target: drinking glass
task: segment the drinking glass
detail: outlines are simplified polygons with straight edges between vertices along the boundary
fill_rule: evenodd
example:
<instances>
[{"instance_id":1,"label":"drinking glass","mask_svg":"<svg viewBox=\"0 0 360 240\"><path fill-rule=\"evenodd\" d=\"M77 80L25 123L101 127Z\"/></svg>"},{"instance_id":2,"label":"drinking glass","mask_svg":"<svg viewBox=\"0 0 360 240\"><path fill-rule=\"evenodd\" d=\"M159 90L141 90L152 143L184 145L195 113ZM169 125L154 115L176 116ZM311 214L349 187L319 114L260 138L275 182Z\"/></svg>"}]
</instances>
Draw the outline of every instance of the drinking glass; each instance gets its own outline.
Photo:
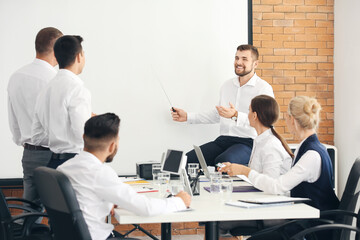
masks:
<instances>
[{"instance_id":1,"label":"drinking glass","mask_svg":"<svg viewBox=\"0 0 360 240\"><path fill-rule=\"evenodd\" d=\"M220 186L221 178L221 173L219 172L212 172L214 173L210 173L210 193L215 194L220 194L221 190L221 184Z\"/></svg>"},{"instance_id":2,"label":"drinking glass","mask_svg":"<svg viewBox=\"0 0 360 240\"><path fill-rule=\"evenodd\" d=\"M191 179L193 179L197 177L199 166L199 164L195 163L189 163L188 166L188 173Z\"/></svg>"},{"instance_id":3,"label":"drinking glass","mask_svg":"<svg viewBox=\"0 0 360 240\"><path fill-rule=\"evenodd\" d=\"M162 172L158 173L158 179L160 196L162 197L166 196L165 195L168 191L170 179L170 173L169 173Z\"/></svg>"},{"instance_id":4,"label":"drinking glass","mask_svg":"<svg viewBox=\"0 0 360 240\"><path fill-rule=\"evenodd\" d=\"M152 164L152 171L153 181L155 185L156 185L160 184L158 182L158 175L161 171L161 164Z\"/></svg>"},{"instance_id":5,"label":"drinking glass","mask_svg":"<svg viewBox=\"0 0 360 240\"><path fill-rule=\"evenodd\" d=\"M233 190L233 183L232 179L228 176L223 176L220 182L222 196L222 200L225 202L227 202L231 201L231 198Z\"/></svg>"},{"instance_id":6,"label":"drinking glass","mask_svg":"<svg viewBox=\"0 0 360 240\"><path fill-rule=\"evenodd\" d=\"M179 192L184 191L184 187L181 183L180 181L175 181L177 182L172 182L170 187L171 193L174 196L179 193Z\"/></svg>"}]
</instances>

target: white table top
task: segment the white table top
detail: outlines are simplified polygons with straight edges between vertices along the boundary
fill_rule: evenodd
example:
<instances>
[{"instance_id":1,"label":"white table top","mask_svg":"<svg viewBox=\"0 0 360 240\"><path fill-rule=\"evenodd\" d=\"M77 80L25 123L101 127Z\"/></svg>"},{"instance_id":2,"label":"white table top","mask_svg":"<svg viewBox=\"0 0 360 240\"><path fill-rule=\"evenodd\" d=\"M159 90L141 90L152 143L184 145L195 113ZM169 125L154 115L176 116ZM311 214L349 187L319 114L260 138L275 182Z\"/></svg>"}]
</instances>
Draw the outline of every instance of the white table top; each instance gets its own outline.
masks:
<instances>
[{"instance_id":1,"label":"white table top","mask_svg":"<svg viewBox=\"0 0 360 240\"><path fill-rule=\"evenodd\" d=\"M195 222L220 221L243 220L254 220L277 219L290 219L313 218L319 218L319 210L308 205L301 203L279 206L268 207L248 209L225 205L220 196L213 195L203 189L203 186L208 186L208 183L201 182L201 191L199 196L193 196L191 204L192 211L178 212L150 217L137 216L130 212L123 209L115 209L115 217L120 224L132 224L155 223ZM257 198L273 196L259 192L248 192L244 193L232 193L232 200L236 201L241 198ZM159 197L159 193L140 193L142 194L146 194L150 197ZM247 183L241 182L234 182L234 185L247 185Z\"/></svg>"}]
</instances>

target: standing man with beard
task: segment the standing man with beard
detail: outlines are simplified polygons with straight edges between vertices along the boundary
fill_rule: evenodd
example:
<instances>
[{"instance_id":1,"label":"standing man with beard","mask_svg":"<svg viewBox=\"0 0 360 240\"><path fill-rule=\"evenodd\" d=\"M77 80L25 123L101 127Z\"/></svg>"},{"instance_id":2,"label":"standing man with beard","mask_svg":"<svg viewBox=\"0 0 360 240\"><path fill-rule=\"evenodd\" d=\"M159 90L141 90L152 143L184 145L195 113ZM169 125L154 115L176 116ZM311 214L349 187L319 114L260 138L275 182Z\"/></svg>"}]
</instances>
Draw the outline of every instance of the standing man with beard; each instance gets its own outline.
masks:
<instances>
[{"instance_id":1,"label":"standing man with beard","mask_svg":"<svg viewBox=\"0 0 360 240\"><path fill-rule=\"evenodd\" d=\"M119 141L119 130L120 120L118 116L112 113L107 113L90 118L85 124L83 137L84 141L84 149L78 155L59 166L57 170L65 174L69 179L75 191L79 205L90 232L92 239L104 240L112 236L119 236L119 233L115 232L111 223L105 223L104 220L111 210L114 204L121 208L128 210L138 215L149 216L167 213L186 209L190 205L191 197L186 193L182 191L174 197L161 199L159 198L149 198L142 194L136 193L134 189L120 180L114 170L105 163L112 161L117 152Z\"/></svg>"},{"instance_id":2,"label":"standing man with beard","mask_svg":"<svg viewBox=\"0 0 360 240\"><path fill-rule=\"evenodd\" d=\"M190 113L178 108L174 108L176 112L172 112L172 117L174 121L185 122L192 124L207 124L220 123L220 136L213 141L200 146L207 164L213 166L218 163L225 162L244 164L248 164L251 153L253 144L253 140L256 136L256 130L250 126L248 119L249 106L253 97L264 94L274 97L273 90L269 84L256 75L255 70L258 65L259 54L257 48L251 45L240 45L237 49L234 64L236 77L225 82L220 91L220 96L219 105L210 111L201 113ZM188 163L197 163L198 161L194 149L186 154L188 159Z\"/></svg>"}]
</instances>

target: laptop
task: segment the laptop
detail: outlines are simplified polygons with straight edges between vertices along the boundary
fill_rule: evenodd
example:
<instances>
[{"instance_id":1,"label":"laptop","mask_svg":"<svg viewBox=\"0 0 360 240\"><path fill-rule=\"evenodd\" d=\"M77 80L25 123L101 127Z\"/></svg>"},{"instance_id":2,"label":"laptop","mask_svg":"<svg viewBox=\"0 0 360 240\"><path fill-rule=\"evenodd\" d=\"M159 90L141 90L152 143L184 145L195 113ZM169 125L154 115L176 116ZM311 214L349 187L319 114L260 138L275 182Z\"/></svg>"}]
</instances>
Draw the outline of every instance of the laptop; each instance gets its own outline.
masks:
<instances>
[{"instance_id":1,"label":"laptop","mask_svg":"<svg viewBox=\"0 0 360 240\"><path fill-rule=\"evenodd\" d=\"M202 152L199 146L193 145L194 149L196 154L201 167L203 171L205 176L210 180L210 172L208 171L207 164L204 157ZM235 181L237 181L242 180L237 176L233 176L229 177L231 178Z\"/></svg>"},{"instance_id":2,"label":"laptop","mask_svg":"<svg viewBox=\"0 0 360 240\"><path fill-rule=\"evenodd\" d=\"M206 178L210 179L210 174L207 167L207 164L204 157L202 152L199 146L193 145L195 152L197 156L198 160Z\"/></svg>"}]
</instances>

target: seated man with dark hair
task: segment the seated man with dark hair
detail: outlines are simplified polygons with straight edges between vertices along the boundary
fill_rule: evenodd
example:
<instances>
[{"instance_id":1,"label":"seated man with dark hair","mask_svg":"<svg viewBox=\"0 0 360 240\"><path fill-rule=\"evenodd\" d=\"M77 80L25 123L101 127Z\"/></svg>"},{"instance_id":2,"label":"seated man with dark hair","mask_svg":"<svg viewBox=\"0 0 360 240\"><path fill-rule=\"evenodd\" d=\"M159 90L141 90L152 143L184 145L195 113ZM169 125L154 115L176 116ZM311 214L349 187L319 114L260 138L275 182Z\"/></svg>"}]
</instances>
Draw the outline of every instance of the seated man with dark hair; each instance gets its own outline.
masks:
<instances>
[{"instance_id":1,"label":"seated man with dark hair","mask_svg":"<svg viewBox=\"0 0 360 240\"><path fill-rule=\"evenodd\" d=\"M92 239L103 240L112 235L113 225L104 222L105 218L111 210L114 204L140 215L148 216L183 210L190 206L191 198L186 192L181 192L174 197L165 199L148 198L144 195L138 194L128 185L122 182L112 168L104 163L112 161L117 152L119 140L119 130L120 120L118 116L112 113L107 113L90 118L85 124L84 133L84 150L74 157L58 167L57 169L65 174L69 179L75 191L78 201L91 235Z\"/></svg>"}]
</instances>

